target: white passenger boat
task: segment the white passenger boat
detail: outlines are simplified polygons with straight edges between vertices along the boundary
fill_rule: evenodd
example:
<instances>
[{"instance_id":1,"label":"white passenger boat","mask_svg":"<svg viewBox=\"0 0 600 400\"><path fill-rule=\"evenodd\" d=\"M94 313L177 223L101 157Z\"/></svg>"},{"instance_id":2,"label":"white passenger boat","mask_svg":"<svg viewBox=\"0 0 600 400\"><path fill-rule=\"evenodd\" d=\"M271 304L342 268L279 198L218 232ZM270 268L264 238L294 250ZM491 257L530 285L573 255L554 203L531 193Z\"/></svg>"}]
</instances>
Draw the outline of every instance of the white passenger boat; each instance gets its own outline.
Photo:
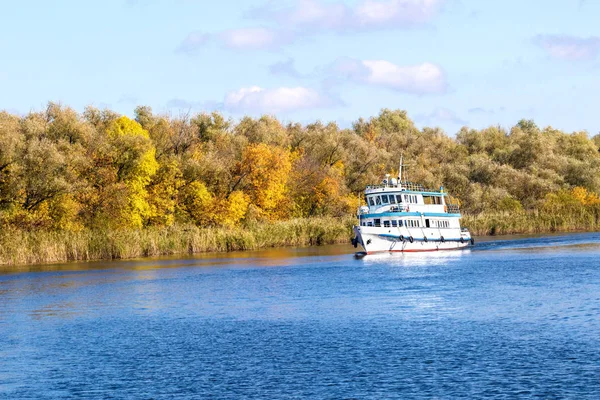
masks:
<instances>
[{"instance_id":1,"label":"white passenger boat","mask_svg":"<svg viewBox=\"0 0 600 400\"><path fill-rule=\"evenodd\" d=\"M398 178L390 178L388 174L381 185L368 186L365 191L365 201L367 205L359 208L358 215L358 225L354 227L355 236L352 241L355 247L361 246L364 250L359 255L388 252L416 252L461 249L475 245L469 230L460 226L460 212L458 204L449 204L447 194L441 186L439 190L427 190L421 185L402 180L402 162L401 160Z\"/></svg>"}]
</instances>

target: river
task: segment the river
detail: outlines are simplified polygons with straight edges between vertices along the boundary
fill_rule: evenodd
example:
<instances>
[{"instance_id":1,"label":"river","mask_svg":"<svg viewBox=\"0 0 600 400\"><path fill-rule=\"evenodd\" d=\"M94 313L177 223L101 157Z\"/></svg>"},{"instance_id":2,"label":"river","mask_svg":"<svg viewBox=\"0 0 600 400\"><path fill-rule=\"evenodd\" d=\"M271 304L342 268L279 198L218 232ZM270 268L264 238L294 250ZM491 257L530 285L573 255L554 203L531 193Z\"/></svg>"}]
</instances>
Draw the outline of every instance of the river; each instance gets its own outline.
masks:
<instances>
[{"instance_id":1,"label":"river","mask_svg":"<svg viewBox=\"0 0 600 400\"><path fill-rule=\"evenodd\" d=\"M353 248L345 245L205 255L187 258L167 258L69 264L0 269L0 399L127 398L162 399L180 398L360 399L400 398L405 399L510 398L518 397L600 399L600 233L549 236L490 238L478 242L473 250L419 254L398 254L353 258Z\"/></svg>"}]
</instances>

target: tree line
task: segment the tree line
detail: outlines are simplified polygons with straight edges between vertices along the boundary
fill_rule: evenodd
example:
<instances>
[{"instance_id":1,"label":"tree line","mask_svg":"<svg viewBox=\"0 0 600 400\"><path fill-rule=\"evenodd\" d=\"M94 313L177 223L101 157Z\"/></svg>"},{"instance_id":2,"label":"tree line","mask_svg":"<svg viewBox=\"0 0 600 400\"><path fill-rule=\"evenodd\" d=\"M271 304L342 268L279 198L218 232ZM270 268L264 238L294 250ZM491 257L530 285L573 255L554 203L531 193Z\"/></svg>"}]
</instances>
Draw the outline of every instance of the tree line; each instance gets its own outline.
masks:
<instances>
[{"instance_id":1,"label":"tree line","mask_svg":"<svg viewBox=\"0 0 600 400\"><path fill-rule=\"evenodd\" d=\"M82 113L51 102L45 110L21 116L0 111L0 226L26 230L138 229L143 227L193 223L199 226L240 226L256 222L327 216L340 217L354 213L365 185L380 182L385 173L396 174L401 154L409 162L408 179L430 188L445 187L460 203L463 213L474 215L493 211L510 213L541 209L553 213L600 207L600 135L591 137L585 132L564 132L550 127L540 128L532 120L522 120L509 129L494 125L480 130L464 127L453 138L438 128L417 128L404 111L383 109L376 117L358 119L349 129L342 129L334 123L284 124L270 115L233 121L216 112L174 116L154 114L149 107L136 107L134 118L90 107Z\"/></svg>"}]
</instances>

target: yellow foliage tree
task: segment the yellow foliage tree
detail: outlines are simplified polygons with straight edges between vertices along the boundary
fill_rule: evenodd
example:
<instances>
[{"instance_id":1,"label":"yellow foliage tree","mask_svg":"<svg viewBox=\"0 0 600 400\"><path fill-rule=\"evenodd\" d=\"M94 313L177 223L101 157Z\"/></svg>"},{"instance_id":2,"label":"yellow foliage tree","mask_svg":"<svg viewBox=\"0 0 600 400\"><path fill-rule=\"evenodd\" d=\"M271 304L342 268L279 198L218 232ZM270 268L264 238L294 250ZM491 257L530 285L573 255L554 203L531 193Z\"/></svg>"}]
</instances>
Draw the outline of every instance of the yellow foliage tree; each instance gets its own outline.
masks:
<instances>
[{"instance_id":1,"label":"yellow foliage tree","mask_svg":"<svg viewBox=\"0 0 600 400\"><path fill-rule=\"evenodd\" d=\"M252 203L259 207L268 218L274 219L286 216L287 212L281 207L284 203L286 199L287 185L288 179L292 166L292 155L289 150L274 146L260 143L262 144L251 144L244 150L241 163L238 165L241 175L241 179L246 178L248 182L247 191Z\"/></svg>"},{"instance_id":2,"label":"yellow foliage tree","mask_svg":"<svg viewBox=\"0 0 600 400\"><path fill-rule=\"evenodd\" d=\"M583 205L595 205L600 204L600 197L596 193L590 192L584 187L574 187L571 191L571 195L578 201Z\"/></svg>"},{"instance_id":3,"label":"yellow foliage tree","mask_svg":"<svg viewBox=\"0 0 600 400\"><path fill-rule=\"evenodd\" d=\"M161 162L158 170L148 188L148 200L150 207L150 213L149 222L154 225L173 225L175 218L175 214L179 189L184 183L178 163L175 159L166 159Z\"/></svg>"},{"instance_id":4,"label":"yellow foliage tree","mask_svg":"<svg viewBox=\"0 0 600 400\"><path fill-rule=\"evenodd\" d=\"M250 202L249 196L240 191L234 191L226 198L219 201L216 207L215 222L217 224L231 227L237 225L246 216Z\"/></svg>"},{"instance_id":5,"label":"yellow foliage tree","mask_svg":"<svg viewBox=\"0 0 600 400\"><path fill-rule=\"evenodd\" d=\"M150 139L147 131L142 128L140 124L124 115L111 123L106 131L112 140L116 152L115 157L118 179L126 184L128 191L128 206L126 210L122 210L122 218L124 225L137 228L141 228L146 221L152 216L152 210L148 201L148 193L146 188L159 167L155 157L155 149Z\"/></svg>"},{"instance_id":6,"label":"yellow foliage tree","mask_svg":"<svg viewBox=\"0 0 600 400\"><path fill-rule=\"evenodd\" d=\"M180 195L184 210L197 225L204 226L214 224L215 216L214 212L215 208L214 199L213 195L209 192L205 184L199 181L195 181L182 188Z\"/></svg>"}]
</instances>

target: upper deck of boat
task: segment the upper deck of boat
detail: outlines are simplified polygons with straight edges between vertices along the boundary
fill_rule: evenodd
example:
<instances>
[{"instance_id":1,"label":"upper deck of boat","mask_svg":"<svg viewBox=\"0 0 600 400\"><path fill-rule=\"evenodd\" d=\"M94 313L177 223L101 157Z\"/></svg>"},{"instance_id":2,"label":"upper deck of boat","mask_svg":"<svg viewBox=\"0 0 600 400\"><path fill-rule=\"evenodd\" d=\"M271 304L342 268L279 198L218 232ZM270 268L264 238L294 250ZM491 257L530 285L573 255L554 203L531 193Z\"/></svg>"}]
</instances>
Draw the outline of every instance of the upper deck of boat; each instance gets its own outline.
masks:
<instances>
[{"instance_id":1,"label":"upper deck of boat","mask_svg":"<svg viewBox=\"0 0 600 400\"><path fill-rule=\"evenodd\" d=\"M395 182L387 184L368 185L365 190L365 194L372 194L386 192L403 192L416 193L428 195L447 196L442 187L438 190L432 189L426 189L423 185L411 182Z\"/></svg>"}]
</instances>

